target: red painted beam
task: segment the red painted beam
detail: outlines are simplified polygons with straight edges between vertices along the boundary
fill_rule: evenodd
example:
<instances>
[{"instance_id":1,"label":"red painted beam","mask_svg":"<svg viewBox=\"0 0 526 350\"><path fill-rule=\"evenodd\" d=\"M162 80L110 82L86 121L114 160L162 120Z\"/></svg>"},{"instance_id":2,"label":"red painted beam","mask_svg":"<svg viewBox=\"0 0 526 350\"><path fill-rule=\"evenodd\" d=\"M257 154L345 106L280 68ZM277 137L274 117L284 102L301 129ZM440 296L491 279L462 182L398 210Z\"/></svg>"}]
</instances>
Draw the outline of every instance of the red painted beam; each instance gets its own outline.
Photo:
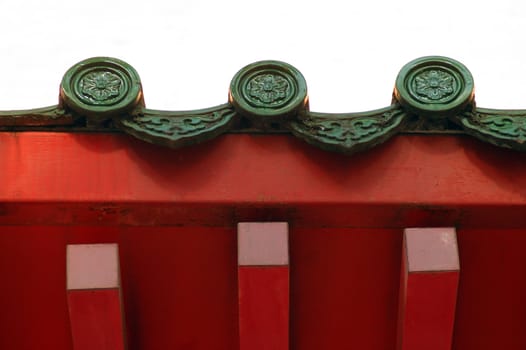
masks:
<instances>
[{"instance_id":1,"label":"red painted beam","mask_svg":"<svg viewBox=\"0 0 526 350\"><path fill-rule=\"evenodd\" d=\"M238 223L238 285L240 350L288 350L289 346L289 265L288 242L288 223Z\"/></svg>"},{"instance_id":2,"label":"red painted beam","mask_svg":"<svg viewBox=\"0 0 526 350\"><path fill-rule=\"evenodd\" d=\"M508 205L526 203L523 190L526 186L526 158L515 152L487 145L467 137L451 136L399 136L372 150L349 157L320 150L289 135L225 135L214 141L178 150L169 149L149 144L121 134L109 134L26 132L14 133L0 132L0 184L0 201L17 201L103 202L109 204L116 201L178 203L226 202L267 204L272 203L293 203L297 204L328 203L386 204L390 203L467 204L475 203Z\"/></svg>"},{"instance_id":3,"label":"red painted beam","mask_svg":"<svg viewBox=\"0 0 526 350\"><path fill-rule=\"evenodd\" d=\"M12 133L0 133L0 192L0 224L43 224L194 225L204 222L208 225L233 226L238 222L262 220L294 222L295 227L359 226L364 227L411 227L460 224L464 227L522 227L526 225L523 209L526 204L526 159L515 152L494 147L463 136L400 135L375 149L348 157L319 150L289 135L226 135L214 141L179 150L172 150L145 143L122 134L99 134L34 132Z\"/></svg>"},{"instance_id":4,"label":"red painted beam","mask_svg":"<svg viewBox=\"0 0 526 350\"><path fill-rule=\"evenodd\" d=\"M116 244L92 244L88 245L67 245L67 296L73 344L74 350L125 350L124 328L120 286L120 278L118 256L118 248Z\"/></svg>"},{"instance_id":5,"label":"red painted beam","mask_svg":"<svg viewBox=\"0 0 526 350\"><path fill-rule=\"evenodd\" d=\"M400 296L398 330L398 350L451 350L456 307L459 273L460 269L456 233L454 228L413 228L404 230L402 262L400 288Z\"/></svg>"}]
</instances>

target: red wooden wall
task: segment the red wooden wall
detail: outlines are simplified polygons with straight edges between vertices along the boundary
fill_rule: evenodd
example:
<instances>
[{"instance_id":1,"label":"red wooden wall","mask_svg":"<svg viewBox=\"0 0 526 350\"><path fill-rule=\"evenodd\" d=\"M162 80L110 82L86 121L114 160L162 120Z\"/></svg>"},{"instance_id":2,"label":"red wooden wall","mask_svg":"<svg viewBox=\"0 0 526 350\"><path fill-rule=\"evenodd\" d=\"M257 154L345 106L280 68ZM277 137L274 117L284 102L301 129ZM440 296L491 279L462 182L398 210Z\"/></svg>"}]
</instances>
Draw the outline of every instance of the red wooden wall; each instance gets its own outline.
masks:
<instances>
[{"instance_id":1,"label":"red wooden wall","mask_svg":"<svg viewBox=\"0 0 526 350\"><path fill-rule=\"evenodd\" d=\"M321 151L288 136L229 135L203 145L176 151L146 144L119 134L0 133L0 295L0 349L72 349L65 286L66 244L119 242L122 283L129 349L235 349L238 345L236 223L240 221L285 221L290 223L290 349L395 349L402 234L405 227L456 226L461 268L453 349L524 349L526 344L526 260L526 156L522 154L493 147L465 137L441 136L401 136L367 153L346 157Z\"/></svg>"}]
</instances>

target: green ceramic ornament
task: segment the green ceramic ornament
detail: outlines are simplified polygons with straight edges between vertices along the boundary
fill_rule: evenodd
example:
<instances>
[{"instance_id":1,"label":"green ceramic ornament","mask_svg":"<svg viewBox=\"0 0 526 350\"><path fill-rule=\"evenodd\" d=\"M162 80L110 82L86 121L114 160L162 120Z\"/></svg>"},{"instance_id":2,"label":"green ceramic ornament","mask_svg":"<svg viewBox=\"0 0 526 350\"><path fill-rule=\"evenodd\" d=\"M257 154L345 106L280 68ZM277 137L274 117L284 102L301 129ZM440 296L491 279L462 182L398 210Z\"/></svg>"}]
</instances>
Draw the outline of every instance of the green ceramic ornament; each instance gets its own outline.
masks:
<instances>
[{"instance_id":1,"label":"green ceramic ornament","mask_svg":"<svg viewBox=\"0 0 526 350\"><path fill-rule=\"evenodd\" d=\"M261 61L249 65L241 69L234 77L231 82L229 94L229 101L239 113L257 122L261 120L266 121L284 121L291 118L308 105L307 86L303 75L295 68L287 63L276 61Z\"/></svg>"},{"instance_id":2,"label":"green ceramic ornament","mask_svg":"<svg viewBox=\"0 0 526 350\"><path fill-rule=\"evenodd\" d=\"M69 69L64 76L61 84L60 95L64 103L76 112L98 121L127 112L135 108L142 101L142 90L139 75L130 65L118 59L106 57L94 57L80 62Z\"/></svg>"},{"instance_id":3,"label":"green ceramic ornament","mask_svg":"<svg viewBox=\"0 0 526 350\"><path fill-rule=\"evenodd\" d=\"M429 56L419 58L410 62L403 67L397 77L394 93L395 97L402 106L417 114L432 117L450 116L462 110L474 100L474 83L472 75L464 65L457 61L446 57L436 56Z\"/></svg>"}]
</instances>

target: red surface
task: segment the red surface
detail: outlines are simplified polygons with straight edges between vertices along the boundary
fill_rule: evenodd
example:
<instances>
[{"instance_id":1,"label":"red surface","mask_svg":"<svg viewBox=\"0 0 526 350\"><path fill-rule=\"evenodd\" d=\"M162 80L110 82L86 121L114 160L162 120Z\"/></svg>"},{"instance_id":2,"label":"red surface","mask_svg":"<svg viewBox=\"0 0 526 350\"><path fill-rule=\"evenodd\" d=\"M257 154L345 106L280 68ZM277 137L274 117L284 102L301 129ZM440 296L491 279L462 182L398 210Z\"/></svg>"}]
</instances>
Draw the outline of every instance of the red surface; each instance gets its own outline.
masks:
<instances>
[{"instance_id":1,"label":"red surface","mask_svg":"<svg viewBox=\"0 0 526 350\"><path fill-rule=\"evenodd\" d=\"M124 350L124 343L123 322L120 298L118 289L103 289L99 290L76 290L67 292L68 298L69 315L70 319L73 344L73 349L78 350Z\"/></svg>"},{"instance_id":2,"label":"red surface","mask_svg":"<svg viewBox=\"0 0 526 350\"><path fill-rule=\"evenodd\" d=\"M27 133L0 133L1 154L0 163L0 182L10 184L0 188L0 198L10 201L36 200L95 201L187 202L286 203L359 203L380 204L396 202L440 204L492 203L509 205L523 203L526 185L526 159L514 152L482 144L470 138L443 136L409 136L399 137L371 151L349 157L319 150L292 137L283 135L229 135L198 146L179 150L172 150L142 142L125 135L113 134Z\"/></svg>"},{"instance_id":3,"label":"red surface","mask_svg":"<svg viewBox=\"0 0 526 350\"><path fill-rule=\"evenodd\" d=\"M294 221L295 226L312 227L341 226L386 227L434 226L493 227L526 227L526 220L522 207L526 197L526 159L522 154L484 144L467 137L439 136L400 136L370 151L350 157L321 151L287 135L228 135L211 142L181 150L172 150L148 144L119 134L41 133L0 133L0 182L6 185L0 187L0 224L51 224L198 225L205 222L209 225L229 226L234 221Z\"/></svg>"},{"instance_id":4,"label":"red surface","mask_svg":"<svg viewBox=\"0 0 526 350\"><path fill-rule=\"evenodd\" d=\"M396 346L396 333L400 262L401 256L402 230L384 229L336 228L294 229L291 225L290 239L291 319L291 349L305 350L340 349L394 350Z\"/></svg>"},{"instance_id":5,"label":"red surface","mask_svg":"<svg viewBox=\"0 0 526 350\"><path fill-rule=\"evenodd\" d=\"M416 273L410 273L407 279L405 306L403 313L403 333L398 335L402 337L401 350L418 350L422 349L435 350L450 350L452 345L453 328L455 319L455 308L457 297L457 289L459 276L459 272L443 272L425 273L420 272Z\"/></svg>"},{"instance_id":6,"label":"red surface","mask_svg":"<svg viewBox=\"0 0 526 350\"><path fill-rule=\"evenodd\" d=\"M32 350L41 348L61 350L72 350L66 291L65 261L65 244L106 243L119 243L123 297L129 350L160 349L230 350L239 348L238 300L236 226L228 228L214 227L156 227L2 226L0 237L0 273L10 288L0 288L0 349ZM291 226L290 237L291 260L290 291L290 341L292 349L315 350L338 347L351 342L362 348L384 350L396 342L396 327L398 279L401 244L401 230L335 228L319 229L296 229Z\"/></svg>"},{"instance_id":7,"label":"red surface","mask_svg":"<svg viewBox=\"0 0 526 350\"><path fill-rule=\"evenodd\" d=\"M289 350L289 266L267 266L263 267L247 266L239 266L238 271L239 313L239 328L240 350Z\"/></svg>"},{"instance_id":8,"label":"red surface","mask_svg":"<svg viewBox=\"0 0 526 350\"><path fill-rule=\"evenodd\" d=\"M6 287L0 288L0 349L28 350L41 349L71 350L72 346L65 285L65 244L117 242L120 248L124 306L130 350L157 349L213 349L230 350L239 348L236 241L236 229L234 224L231 228L191 227L2 226L0 236L0 274ZM357 348L376 350L395 349L402 236L402 229L321 228L304 229L291 226L290 237L290 337L291 349L312 350L342 348L350 344ZM503 349L518 350L526 348L526 297L526 230L483 230L459 229L457 233L462 271L459 283L453 350L486 350Z\"/></svg>"},{"instance_id":9,"label":"red surface","mask_svg":"<svg viewBox=\"0 0 526 350\"><path fill-rule=\"evenodd\" d=\"M490 146L467 137L439 136L399 136L372 151L350 157L326 153L287 136L228 135L210 143L177 151L149 145L123 135L105 134L29 133L0 133L0 248L0 274L3 280L0 295L0 349L28 350L41 349L71 350L72 346L65 287L65 244L119 242L126 321L130 350L155 349L239 349L237 281L236 223L240 221L285 221L290 223L290 348L306 350L358 348L376 350L395 349L402 235L403 227L456 226L461 266L453 344L453 350L526 349L526 210L526 158L523 154Z\"/></svg>"},{"instance_id":10,"label":"red surface","mask_svg":"<svg viewBox=\"0 0 526 350\"><path fill-rule=\"evenodd\" d=\"M0 288L0 349L13 350L30 350L39 349L72 350L72 344L66 290L66 244L107 243L119 243L122 287L129 350L158 349L184 349L229 350L238 348L238 338L236 232L234 228L181 227L119 227L41 226L2 226L0 234L0 273L5 287Z\"/></svg>"},{"instance_id":11,"label":"red surface","mask_svg":"<svg viewBox=\"0 0 526 350\"><path fill-rule=\"evenodd\" d=\"M460 257L461 271L453 347L458 350L471 349L489 350L494 349L519 350L526 349L526 334L524 327L526 320L526 229L517 230L472 229L459 231L458 238Z\"/></svg>"},{"instance_id":12,"label":"red surface","mask_svg":"<svg viewBox=\"0 0 526 350\"><path fill-rule=\"evenodd\" d=\"M435 350L451 350L456 310L458 283L460 271L456 229L452 228L410 228L404 230L402 252L399 303L399 311L397 332L398 336L397 346L398 350L418 350L422 349Z\"/></svg>"}]
</instances>

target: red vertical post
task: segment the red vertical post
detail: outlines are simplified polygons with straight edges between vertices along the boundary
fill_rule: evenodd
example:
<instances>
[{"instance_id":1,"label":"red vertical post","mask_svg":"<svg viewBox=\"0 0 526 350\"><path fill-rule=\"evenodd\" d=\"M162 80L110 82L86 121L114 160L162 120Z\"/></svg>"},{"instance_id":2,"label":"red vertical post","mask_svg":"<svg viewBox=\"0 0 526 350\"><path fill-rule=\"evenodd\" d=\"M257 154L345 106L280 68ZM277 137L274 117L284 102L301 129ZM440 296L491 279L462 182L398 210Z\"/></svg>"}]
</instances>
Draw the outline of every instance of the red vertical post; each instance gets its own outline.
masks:
<instances>
[{"instance_id":1,"label":"red vertical post","mask_svg":"<svg viewBox=\"0 0 526 350\"><path fill-rule=\"evenodd\" d=\"M398 350L450 350L451 348L457 296L457 290L460 271L456 233L454 228L413 228L404 230L400 293L399 315L398 326Z\"/></svg>"},{"instance_id":2,"label":"red vertical post","mask_svg":"<svg viewBox=\"0 0 526 350\"><path fill-rule=\"evenodd\" d=\"M288 223L270 222L272 223L238 223L238 282L240 350L288 350L289 344L289 263L288 240Z\"/></svg>"},{"instance_id":3,"label":"red vertical post","mask_svg":"<svg viewBox=\"0 0 526 350\"><path fill-rule=\"evenodd\" d=\"M114 244L89 244L85 245L67 245L67 296L73 344L74 350L125 350L124 323L121 299L118 246Z\"/></svg>"}]
</instances>

